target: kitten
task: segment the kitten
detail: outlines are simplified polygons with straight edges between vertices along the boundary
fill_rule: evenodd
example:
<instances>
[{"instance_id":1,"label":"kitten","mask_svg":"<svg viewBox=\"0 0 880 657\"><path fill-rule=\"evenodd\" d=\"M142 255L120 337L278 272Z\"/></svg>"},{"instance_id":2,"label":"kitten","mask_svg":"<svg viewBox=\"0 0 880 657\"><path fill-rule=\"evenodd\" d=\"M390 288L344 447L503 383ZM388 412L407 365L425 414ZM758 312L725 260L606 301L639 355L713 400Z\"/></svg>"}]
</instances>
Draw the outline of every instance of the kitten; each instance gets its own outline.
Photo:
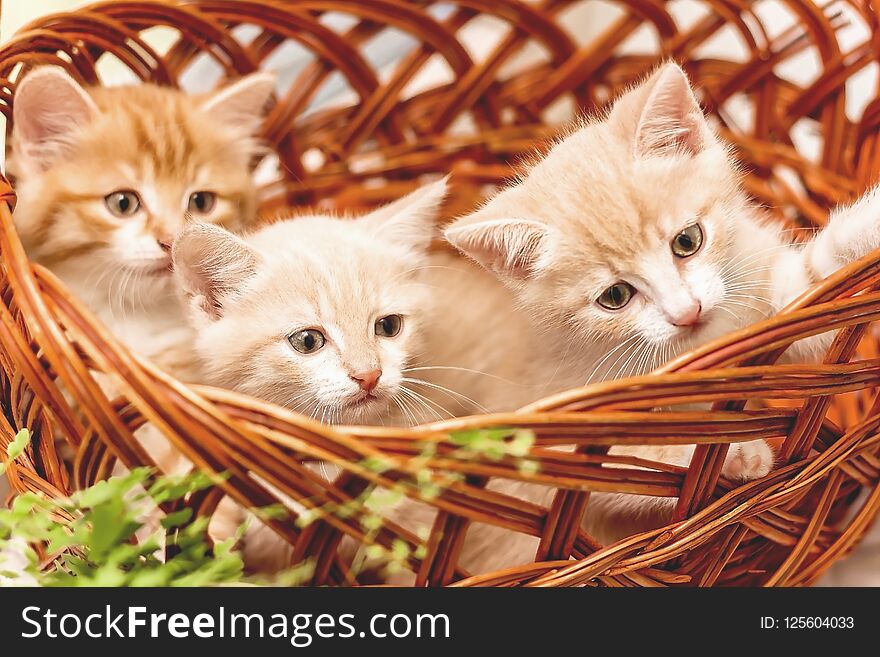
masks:
<instances>
[{"instance_id":1,"label":"kitten","mask_svg":"<svg viewBox=\"0 0 880 657\"><path fill-rule=\"evenodd\" d=\"M256 212L256 189L251 177L251 162L257 150L255 135L262 122L262 112L274 89L273 75L253 74L214 94L198 97L150 84L116 88L82 87L60 68L48 66L34 69L19 83L15 97L9 172L14 176L18 202L14 218L20 236L31 259L51 269L127 346L179 377L192 380L199 376L189 348L192 337L177 296L171 268L171 248L177 234L191 219L240 229Z\"/></svg>"},{"instance_id":2,"label":"kitten","mask_svg":"<svg viewBox=\"0 0 880 657\"><path fill-rule=\"evenodd\" d=\"M441 180L357 220L311 215L281 221L239 238L216 226L194 226L183 233L173 248L175 270L191 300L191 320L197 332L195 350L206 364L207 379L212 383L259 397L329 423L407 425L472 413L515 409L535 398L535 391L522 379L530 335L525 320L511 308L511 295L490 275L451 253L429 253L438 208L446 192L446 182ZM242 551L251 570L272 571L285 566L290 548L261 524L245 535ZM436 510L409 500L391 513L395 520L414 531L431 525ZM493 554L471 549L495 529L487 527L464 550L464 564L477 568Z\"/></svg>"},{"instance_id":3,"label":"kitten","mask_svg":"<svg viewBox=\"0 0 880 657\"><path fill-rule=\"evenodd\" d=\"M811 285L880 245L880 193L875 189L852 207L835 211L827 228L803 247L788 244L778 227L765 220L740 185L740 173L728 150L705 119L682 69L672 63L660 67L648 80L621 96L604 117L577 125L518 181L472 214L457 221L444 232L448 242L492 272L511 289L524 310L541 320L535 328L543 333L543 356L560 369L549 392L603 380L645 373L700 344L773 315ZM618 495L593 495L585 524L601 538L609 539L665 522L674 500ZM729 478L746 480L765 476L772 466L773 452L763 440L731 445L722 473ZM694 447L663 446L611 450L687 466ZM788 359L811 359L822 353L834 336L828 333L796 343L785 352Z\"/></svg>"},{"instance_id":4,"label":"kitten","mask_svg":"<svg viewBox=\"0 0 880 657\"><path fill-rule=\"evenodd\" d=\"M437 210L447 190L443 181L420 189L390 205L355 220L313 214L276 222L240 238L216 226L194 226L183 233L174 249L174 265L183 288L190 297L190 317L196 333L195 349L205 364L205 377L213 384L234 389L334 424L415 424L499 407L514 408L530 398L518 381L521 364L506 355L528 337L516 328L520 318L509 309L509 293L480 269L447 252L428 255ZM513 343L486 340L495 333L513 333Z\"/></svg>"},{"instance_id":5,"label":"kitten","mask_svg":"<svg viewBox=\"0 0 880 657\"><path fill-rule=\"evenodd\" d=\"M256 189L251 177L251 164L259 148L255 136L262 122L262 112L275 88L272 74L253 74L213 94L195 97L151 84L114 88L82 87L60 68L48 66L33 70L19 82L15 96L9 170L15 181L18 203L14 215L16 227L30 258L50 269L125 345L181 380L199 381L200 365L192 354L193 331L187 322L171 270L171 248L179 231L193 220L239 228L256 214ZM154 426L146 425L135 436L160 469L167 473L180 473L192 466ZM119 395L118 383L103 374L95 379L110 398ZM146 519L146 533L158 529L158 516ZM113 473L125 471L119 463Z\"/></svg>"}]
</instances>

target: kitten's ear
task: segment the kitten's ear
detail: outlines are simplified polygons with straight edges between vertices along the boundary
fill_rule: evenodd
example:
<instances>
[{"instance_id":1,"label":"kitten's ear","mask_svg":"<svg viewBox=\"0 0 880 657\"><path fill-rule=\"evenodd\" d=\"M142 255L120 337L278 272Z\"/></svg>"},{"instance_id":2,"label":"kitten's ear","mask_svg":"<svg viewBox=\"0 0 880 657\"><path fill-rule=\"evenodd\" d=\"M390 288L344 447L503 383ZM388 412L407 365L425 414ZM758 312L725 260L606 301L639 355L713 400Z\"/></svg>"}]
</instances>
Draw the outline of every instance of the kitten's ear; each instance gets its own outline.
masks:
<instances>
[{"instance_id":1,"label":"kitten's ear","mask_svg":"<svg viewBox=\"0 0 880 657\"><path fill-rule=\"evenodd\" d=\"M25 76L18 86L14 97L13 130L15 147L24 158L35 163L45 170L68 146L72 136L79 128L93 120L99 111L91 97L77 82L59 67L45 66L34 70Z\"/></svg>"},{"instance_id":2,"label":"kitten's ear","mask_svg":"<svg viewBox=\"0 0 880 657\"><path fill-rule=\"evenodd\" d=\"M172 254L175 272L183 290L193 300L193 305L214 321L223 315L223 300L225 296L240 289L241 285L256 272L261 260L259 255L245 242L231 233L217 226L205 224L194 224L181 233L174 243Z\"/></svg>"},{"instance_id":3,"label":"kitten's ear","mask_svg":"<svg viewBox=\"0 0 880 657\"><path fill-rule=\"evenodd\" d=\"M436 182L425 185L397 200L374 211L358 220L372 228L377 235L409 250L416 252L426 252L435 234L436 220L443 201L448 191L448 176Z\"/></svg>"},{"instance_id":4,"label":"kitten's ear","mask_svg":"<svg viewBox=\"0 0 880 657\"><path fill-rule=\"evenodd\" d=\"M247 76L211 95L201 105L201 109L206 113L217 118L229 126L239 130L248 135L255 135L261 127L267 106L275 90L276 76L268 72L258 72Z\"/></svg>"},{"instance_id":5,"label":"kitten's ear","mask_svg":"<svg viewBox=\"0 0 880 657\"><path fill-rule=\"evenodd\" d=\"M524 279L542 269L550 252L549 247L550 229L542 224L532 221L513 219L503 219L454 224L444 231L445 238L454 247L486 268L504 277L515 279Z\"/></svg>"},{"instance_id":6,"label":"kitten's ear","mask_svg":"<svg viewBox=\"0 0 880 657\"><path fill-rule=\"evenodd\" d=\"M638 158L676 154L696 155L706 147L712 138L712 131L705 119L684 72L676 63L667 63L655 72L646 82L626 94L616 102L611 114L612 119L621 125L632 141L634 155Z\"/></svg>"}]
</instances>

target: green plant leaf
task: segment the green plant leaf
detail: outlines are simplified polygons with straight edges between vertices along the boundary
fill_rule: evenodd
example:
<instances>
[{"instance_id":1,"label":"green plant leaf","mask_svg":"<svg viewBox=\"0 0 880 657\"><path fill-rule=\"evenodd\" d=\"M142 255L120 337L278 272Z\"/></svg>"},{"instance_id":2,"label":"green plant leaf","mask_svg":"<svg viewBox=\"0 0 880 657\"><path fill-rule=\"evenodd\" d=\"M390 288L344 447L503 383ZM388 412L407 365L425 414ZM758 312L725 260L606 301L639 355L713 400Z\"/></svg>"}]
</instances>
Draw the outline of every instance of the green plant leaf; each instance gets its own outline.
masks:
<instances>
[{"instance_id":1,"label":"green plant leaf","mask_svg":"<svg viewBox=\"0 0 880 657\"><path fill-rule=\"evenodd\" d=\"M160 520L160 523L163 528L168 529L184 525L193 516L193 509L186 507L175 512L168 514Z\"/></svg>"},{"instance_id":2,"label":"green plant leaf","mask_svg":"<svg viewBox=\"0 0 880 657\"><path fill-rule=\"evenodd\" d=\"M14 460L23 453L24 450L30 442L30 433L28 429L21 429L7 448L7 455L10 460Z\"/></svg>"},{"instance_id":3,"label":"green plant leaf","mask_svg":"<svg viewBox=\"0 0 880 657\"><path fill-rule=\"evenodd\" d=\"M7 456L9 461L12 462L21 455L30 442L30 434L28 429L21 429L16 435L11 443L7 446ZM6 462L0 462L0 477L6 472L8 465Z\"/></svg>"}]
</instances>

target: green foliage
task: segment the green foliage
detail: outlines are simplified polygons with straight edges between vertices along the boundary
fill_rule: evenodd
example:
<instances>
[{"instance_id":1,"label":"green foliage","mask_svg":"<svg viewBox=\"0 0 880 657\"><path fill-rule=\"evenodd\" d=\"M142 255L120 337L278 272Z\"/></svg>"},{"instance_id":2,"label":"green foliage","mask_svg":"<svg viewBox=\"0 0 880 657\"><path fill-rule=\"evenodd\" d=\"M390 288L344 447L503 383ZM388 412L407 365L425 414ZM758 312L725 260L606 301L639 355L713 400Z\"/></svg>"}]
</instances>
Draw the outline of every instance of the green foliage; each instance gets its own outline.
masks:
<instances>
[{"instance_id":1,"label":"green foliage","mask_svg":"<svg viewBox=\"0 0 880 657\"><path fill-rule=\"evenodd\" d=\"M193 510L184 505L186 497L216 483L216 478L204 474L152 477L150 469L140 468L121 476L113 477L63 499L51 499L31 493L17 496L10 509L0 509L0 576L14 583L53 586L198 586L247 583L291 585L301 584L310 577L311 563L300 564L270 580L244 578L242 558L234 548L237 536L210 547L205 539L208 519L202 518L192 521ZM29 433L23 429L6 451L12 461L21 454L29 441ZM161 502L178 503L181 508L163 516L157 507ZM35 546L42 546L50 563L41 563ZM159 527L149 527L150 518L159 519ZM167 558L161 558L163 541ZM12 567L3 564L12 560Z\"/></svg>"},{"instance_id":2,"label":"green foliage","mask_svg":"<svg viewBox=\"0 0 880 657\"><path fill-rule=\"evenodd\" d=\"M125 475L109 478L65 499L53 500L33 494L18 495L10 509L0 509L0 578L46 586L201 586L240 583L292 586L310 580L314 564L301 563L269 580L243 577L243 561L234 546L244 531L243 526L235 537L209 548L206 540L207 518L193 520L193 510L185 505L187 496L216 484L218 478L199 473L183 476L152 477L149 468L139 468ZM347 520L357 517L366 542L352 564L355 572L364 567L382 567L388 575L405 568L411 559L425 557L428 528L422 528L414 544L395 538L387 547L375 543L387 517L409 495L429 501L463 478L460 473L436 471L427 466L439 447L433 441L424 441L419 455L411 460L416 476L387 488L371 486L353 500L304 510L297 514L297 523L301 528L330 515ZM455 432L450 437L456 449L446 456L457 459L515 459L520 471L528 475L537 471L537 461L527 458L535 439L533 432L518 429L502 428ZM26 429L19 432L7 450L7 461L13 461L25 451L31 437ZM394 468L393 460L372 456L359 465L380 475ZM285 518L291 513L282 505L276 505L253 511L260 519ZM25 559L27 566L4 567L4 556L12 553ZM157 507L168 502L180 508L163 516ZM50 563L40 563L36 546L41 546ZM146 528L150 518L159 519L159 526Z\"/></svg>"},{"instance_id":3,"label":"green foliage","mask_svg":"<svg viewBox=\"0 0 880 657\"><path fill-rule=\"evenodd\" d=\"M151 482L150 469L140 468L125 475L111 478L64 499L49 499L33 494L18 495L11 509L0 510L0 552L12 547L28 561L23 576L44 586L200 586L238 582L242 580L243 566L241 558L233 549L234 539L218 544L211 550L205 540L207 518L190 522L193 510L186 507L162 517L158 512L157 502L182 500L186 496L211 484L204 475L163 477ZM35 546L44 546L51 559L49 567L41 567ZM150 517L161 517L161 526L151 534L143 528ZM164 536L170 557L162 559L159 551Z\"/></svg>"},{"instance_id":4,"label":"green foliage","mask_svg":"<svg viewBox=\"0 0 880 657\"><path fill-rule=\"evenodd\" d=\"M426 441L420 444L420 453L410 460L410 466L415 469L414 482L398 482L389 488L369 487L356 498L341 504L329 504L302 512L297 519L298 526L303 527L330 515L343 519L358 516L360 527L364 531L366 544L361 546L352 565L355 574L366 568L378 567L385 575L396 573L405 568L411 558L420 559L426 555L428 528L420 528L419 540L412 545L400 539L394 539L389 548L374 542L384 524L384 520L407 496L407 492L418 498L429 501L441 495L444 489L463 479L461 473L438 471L426 466L437 453L437 442ZM449 458L464 460L477 460L485 458L495 462L509 457L514 459L520 472L527 475L535 474L538 470L539 462L527 457L536 439L532 431L514 428L495 428L452 432L449 440L458 447L449 454ZM394 463L384 457L370 457L360 462L361 466L378 474L394 469Z\"/></svg>"},{"instance_id":5,"label":"green foliage","mask_svg":"<svg viewBox=\"0 0 880 657\"><path fill-rule=\"evenodd\" d=\"M512 428L492 428L455 432L450 436L453 443L462 446L457 455L465 458L469 455L483 455L491 460L497 461L507 456L516 457L524 460L535 441L534 433L527 430Z\"/></svg>"},{"instance_id":6,"label":"green foliage","mask_svg":"<svg viewBox=\"0 0 880 657\"><path fill-rule=\"evenodd\" d=\"M9 461L13 461L21 455L30 441L30 434L27 429L23 429L17 433L17 434L13 440L7 448L7 456ZM7 468L7 463L0 460L0 477L4 474Z\"/></svg>"}]
</instances>

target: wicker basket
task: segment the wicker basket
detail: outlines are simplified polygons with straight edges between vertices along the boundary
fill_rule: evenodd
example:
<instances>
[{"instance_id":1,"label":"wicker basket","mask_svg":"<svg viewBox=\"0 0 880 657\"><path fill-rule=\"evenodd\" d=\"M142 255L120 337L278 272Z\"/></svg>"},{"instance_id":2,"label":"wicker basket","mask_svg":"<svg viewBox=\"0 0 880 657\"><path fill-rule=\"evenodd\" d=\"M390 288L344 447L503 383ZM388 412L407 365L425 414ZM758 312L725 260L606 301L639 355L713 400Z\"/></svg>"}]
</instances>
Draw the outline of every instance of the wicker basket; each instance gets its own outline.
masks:
<instances>
[{"instance_id":1,"label":"wicker basket","mask_svg":"<svg viewBox=\"0 0 880 657\"><path fill-rule=\"evenodd\" d=\"M879 344L865 324L880 316L880 259L866 258L818 285L778 316L686 355L652 375L592 386L543 400L516 414L469 417L413 429L357 428L339 430L244 396L216 389L184 386L131 355L43 268L29 264L12 224L13 190L3 181L0 208L0 367L0 448L22 427L31 428L35 443L8 471L13 490L63 494L108 476L117 460L129 467L150 462L131 433L146 421L156 426L199 468L231 475L223 484L189 500L199 516L212 514L223 495L256 508L277 501L264 482L307 505L342 504L371 485L388 486L415 478L414 457L427 439L437 445L427 467L466 475L431 502L440 510L423 555L409 557L419 585L808 585L859 541L880 507L880 404L873 390L880 380ZM447 217L466 210L577 109L592 110L666 57L682 62L747 169L747 189L793 229L804 233L824 223L828 206L858 195L880 169L880 99L847 115L847 81L871 85L880 51L878 26L872 3L776 2L797 19L783 31L760 2L703 1L700 17L677 20L676 3L651 1L491 0L273 0L182 0L157 2L109 2L34 22L0 49L0 106L8 119L21 71L41 63L59 63L84 82L99 82L95 66L111 58L141 79L176 85L192 66L211 67L228 77L272 65L271 57L290 41L311 54L266 120L263 136L276 147L285 177L266 188L266 209L290 203L361 209L396 197L415 186L421 174L455 172ZM579 526L592 489L679 497L674 523L603 547ZM358 583L336 551L343 535L365 540L359 518L329 516L302 529L292 520L272 520L272 527L294 546L294 559L315 558L315 584ZM467 573L456 563L470 521L478 519L541 538L534 562L496 573ZM512 461L458 459L448 432L458 429L517 425L535 430L537 474L524 474ZM730 441L775 439L779 465L768 477L735 488L718 477ZM689 469L602 467L609 444L697 443ZM780 347L804 335L844 326L821 366L775 366ZM487 480L500 477L533 479L559 488L549 509L485 490ZM380 72L369 44L393 37L409 48ZM501 34L478 58L467 48L468 32L479 20ZM309 475L302 462L313 457L335 462L345 472L331 484ZM89 372L115 372L124 382L124 398L107 400ZM820 77L801 85L780 76L803 58L819 62ZM416 538L389 521L370 538L386 546ZM807 158L795 146L804 128L817 132L818 153ZM852 49L841 50L836 34L840 28L869 34ZM429 66L446 72L446 81L427 86L412 81ZM337 103L315 109L315 99L331 85L344 88ZM72 467L59 456L53 436L61 435L77 452ZM735 45L736 60L710 55L714 38ZM691 402L713 402L712 411L673 412L661 408ZM545 448L562 440L580 448L568 460ZM638 33L657 46L651 54L637 54L631 38ZM380 455L395 467L380 473L361 464ZM749 126L737 125L731 117L735 105L750 115ZM585 38L575 25L588 25L593 36Z\"/></svg>"}]
</instances>

